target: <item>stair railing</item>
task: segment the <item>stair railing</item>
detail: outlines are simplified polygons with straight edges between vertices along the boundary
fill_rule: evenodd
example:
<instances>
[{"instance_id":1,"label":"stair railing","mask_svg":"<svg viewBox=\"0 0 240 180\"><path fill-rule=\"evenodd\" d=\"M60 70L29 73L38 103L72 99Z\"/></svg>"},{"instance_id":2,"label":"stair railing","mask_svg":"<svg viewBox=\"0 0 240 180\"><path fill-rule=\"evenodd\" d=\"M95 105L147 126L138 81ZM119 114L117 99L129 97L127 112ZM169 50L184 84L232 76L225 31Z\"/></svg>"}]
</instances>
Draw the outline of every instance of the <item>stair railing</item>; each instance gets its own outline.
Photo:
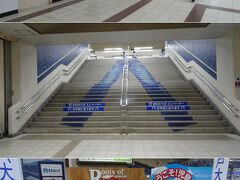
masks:
<instances>
[{"instance_id":1,"label":"stair railing","mask_svg":"<svg viewBox=\"0 0 240 180\"><path fill-rule=\"evenodd\" d=\"M181 60L177 57L175 53L173 53L171 49L168 48L168 53L172 56L174 61L187 73L191 73L195 74L195 78L196 76L203 84L207 89L211 91L214 95L235 118L239 118L239 109L232 103L218 90L197 70L194 66L188 66L188 67L183 64Z\"/></svg>"},{"instance_id":2,"label":"stair railing","mask_svg":"<svg viewBox=\"0 0 240 180\"><path fill-rule=\"evenodd\" d=\"M82 56L78 58L76 62L73 64L69 70L62 69L55 75L40 89L25 103L16 111L18 120L22 118L34 105L48 89L52 87L52 86L59 78L63 76L67 76L72 73L73 70L85 59L87 50L86 52L83 52Z\"/></svg>"}]
</instances>

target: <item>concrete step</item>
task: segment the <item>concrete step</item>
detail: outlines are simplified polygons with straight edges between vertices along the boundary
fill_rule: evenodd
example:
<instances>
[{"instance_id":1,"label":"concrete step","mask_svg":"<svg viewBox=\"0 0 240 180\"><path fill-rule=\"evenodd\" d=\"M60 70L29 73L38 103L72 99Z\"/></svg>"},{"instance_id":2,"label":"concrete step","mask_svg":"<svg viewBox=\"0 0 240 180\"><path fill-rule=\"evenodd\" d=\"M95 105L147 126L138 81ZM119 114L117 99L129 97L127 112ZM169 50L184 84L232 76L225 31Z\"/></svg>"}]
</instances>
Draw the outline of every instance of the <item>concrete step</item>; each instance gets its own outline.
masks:
<instances>
[{"instance_id":1,"label":"concrete step","mask_svg":"<svg viewBox=\"0 0 240 180\"><path fill-rule=\"evenodd\" d=\"M148 127L128 128L124 127L118 128L111 128L113 127L105 128L98 127L96 128L89 127L77 128L72 127L58 128L49 128L29 127L25 128L24 132L27 133L72 133L89 134L93 134L102 133L106 134L110 133L110 134L114 133L118 133L137 134L135 133L144 134L156 134L169 133L173 134L180 133L229 133L231 130L227 127L195 127L188 126L186 127L173 127L175 128L169 127Z\"/></svg>"},{"instance_id":2,"label":"concrete step","mask_svg":"<svg viewBox=\"0 0 240 180\"><path fill-rule=\"evenodd\" d=\"M203 101L206 99L203 97L170 97L152 98L133 98L129 97L128 100L128 102L141 102L158 101ZM99 98L91 98L85 99L87 98L82 99L78 98L58 99L60 98L56 99L52 98L49 102L54 103L70 103L80 102L81 99L81 102L120 102L120 98L103 98L105 99Z\"/></svg>"},{"instance_id":3,"label":"concrete step","mask_svg":"<svg viewBox=\"0 0 240 180\"><path fill-rule=\"evenodd\" d=\"M160 94L140 94L136 95L132 94L128 94L128 97L135 98L146 98L153 97L151 98L158 97L201 97L202 95L198 93L173 93L169 94L164 93ZM84 98L121 98L121 94L108 94L104 95L98 94L94 94L72 95L73 94L67 95L60 95L56 94L53 98L54 99L60 99L77 98L81 99Z\"/></svg>"},{"instance_id":4,"label":"concrete step","mask_svg":"<svg viewBox=\"0 0 240 180\"><path fill-rule=\"evenodd\" d=\"M188 103L187 101L188 105L208 105L210 104L206 101L188 101ZM44 107L65 107L66 105L66 103L49 103ZM128 105L128 107L135 106L144 106L147 104L144 102L129 102ZM106 104L104 105L106 106L120 106L120 103L118 102L101 102Z\"/></svg>"},{"instance_id":5,"label":"concrete step","mask_svg":"<svg viewBox=\"0 0 240 180\"><path fill-rule=\"evenodd\" d=\"M144 116L151 115L180 115L178 116L184 115L188 115L186 114L193 115L215 115L218 113L214 110L197 110L179 111L139 111L131 110L133 111L128 111L127 110L126 115L146 115ZM93 116L120 116L122 113L119 111L104 111L86 112L87 111L73 112L55 111L43 111L39 113L39 116L58 116L56 115L63 116L70 116L69 114L70 112L71 116ZM90 114L88 115L85 114Z\"/></svg>"},{"instance_id":6,"label":"concrete step","mask_svg":"<svg viewBox=\"0 0 240 180\"><path fill-rule=\"evenodd\" d=\"M57 116L38 116L34 117L34 121L47 122L58 122L63 120L64 118L69 120L73 119L75 121L87 120L90 121L117 121L121 120L138 121L165 121L165 119L168 119L173 121L176 120L188 119L191 120L191 119L197 121L222 121L222 117L219 115L181 115L183 116L175 115L169 115L163 116L159 115L151 116L140 116L134 115L125 117L119 116L61 116L55 115Z\"/></svg>"},{"instance_id":7,"label":"concrete step","mask_svg":"<svg viewBox=\"0 0 240 180\"><path fill-rule=\"evenodd\" d=\"M223 127L227 125L225 122L221 121L171 121L138 121L140 122L132 121L83 121L63 121L61 122L32 122L28 125L31 127L44 127L49 128L56 127L56 128L68 126L73 127L119 127L123 126L132 127L169 127L173 126L175 127L184 126L205 127Z\"/></svg>"}]
</instances>

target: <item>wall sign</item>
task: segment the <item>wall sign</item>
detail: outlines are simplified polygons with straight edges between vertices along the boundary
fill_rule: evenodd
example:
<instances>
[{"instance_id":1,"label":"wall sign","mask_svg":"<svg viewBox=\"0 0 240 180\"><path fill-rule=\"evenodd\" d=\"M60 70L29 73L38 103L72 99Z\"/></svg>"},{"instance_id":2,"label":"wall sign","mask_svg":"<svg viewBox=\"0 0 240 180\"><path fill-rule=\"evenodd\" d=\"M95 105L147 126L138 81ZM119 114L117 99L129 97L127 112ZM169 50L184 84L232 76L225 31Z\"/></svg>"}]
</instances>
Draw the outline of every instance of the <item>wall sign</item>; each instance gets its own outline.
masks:
<instances>
[{"instance_id":1,"label":"wall sign","mask_svg":"<svg viewBox=\"0 0 240 180\"><path fill-rule=\"evenodd\" d=\"M22 168L24 180L65 180L65 169L64 171L65 165L65 160L63 159L43 159L45 160L39 159L22 159Z\"/></svg>"},{"instance_id":2,"label":"wall sign","mask_svg":"<svg viewBox=\"0 0 240 180\"><path fill-rule=\"evenodd\" d=\"M23 180L22 170L21 163L20 159L12 158L0 158L0 179L3 180Z\"/></svg>"},{"instance_id":3,"label":"wall sign","mask_svg":"<svg viewBox=\"0 0 240 180\"><path fill-rule=\"evenodd\" d=\"M226 180L227 178L229 163L229 158L215 158L214 161L212 175L212 180Z\"/></svg>"},{"instance_id":4,"label":"wall sign","mask_svg":"<svg viewBox=\"0 0 240 180\"><path fill-rule=\"evenodd\" d=\"M145 169L143 168L91 168L71 167L69 168L67 168L67 179L70 180L115 180L145 180Z\"/></svg>"},{"instance_id":5,"label":"wall sign","mask_svg":"<svg viewBox=\"0 0 240 180\"><path fill-rule=\"evenodd\" d=\"M151 180L166 180L164 179L173 180L177 179L182 180L207 180L211 179L212 171L212 167L186 167L182 165L178 164L168 164L168 165L161 167L152 169L151 174Z\"/></svg>"}]
</instances>

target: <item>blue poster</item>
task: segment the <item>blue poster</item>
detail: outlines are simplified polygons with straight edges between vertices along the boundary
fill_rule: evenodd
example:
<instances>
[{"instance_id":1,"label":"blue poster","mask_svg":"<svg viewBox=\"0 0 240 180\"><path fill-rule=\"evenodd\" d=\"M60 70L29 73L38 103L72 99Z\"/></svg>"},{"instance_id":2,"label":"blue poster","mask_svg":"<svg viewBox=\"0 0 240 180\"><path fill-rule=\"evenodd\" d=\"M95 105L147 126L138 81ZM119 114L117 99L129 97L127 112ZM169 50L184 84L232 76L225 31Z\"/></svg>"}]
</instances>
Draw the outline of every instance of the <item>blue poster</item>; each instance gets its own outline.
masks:
<instances>
[{"instance_id":1,"label":"blue poster","mask_svg":"<svg viewBox=\"0 0 240 180\"><path fill-rule=\"evenodd\" d=\"M146 102L146 106L177 106L188 105L188 103L183 101L178 102L180 101L167 101L169 102L165 101L153 101L151 102Z\"/></svg>"},{"instance_id":2,"label":"blue poster","mask_svg":"<svg viewBox=\"0 0 240 180\"><path fill-rule=\"evenodd\" d=\"M190 110L190 106L150 106L146 107L146 110L149 111L154 111L169 110Z\"/></svg>"},{"instance_id":3,"label":"blue poster","mask_svg":"<svg viewBox=\"0 0 240 180\"><path fill-rule=\"evenodd\" d=\"M22 166L23 176L24 180L42 180L46 178L44 177L51 177L51 179L56 179L54 178L61 180L65 180L65 160L63 159L22 159Z\"/></svg>"},{"instance_id":4,"label":"blue poster","mask_svg":"<svg viewBox=\"0 0 240 180\"><path fill-rule=\"evenodd\" d=\"M180 179L189 180L209 180L211 179L212 171L213 168L211 167L188 167L178 164L168 164L168 165L157 168L152 169L151 174L151 180L161 180L165 179L172 180Z\"/></svg>"},{"instance_id":5,"label":"blue poster","mask_svg":"<svg viewBox=\"0 0 240 180\"><path fill-rule=\"evenodd\" d=\"M63 111L104 111L104 107L65 107L67 108L63 108Z\"/></svg>"}]
</instances>

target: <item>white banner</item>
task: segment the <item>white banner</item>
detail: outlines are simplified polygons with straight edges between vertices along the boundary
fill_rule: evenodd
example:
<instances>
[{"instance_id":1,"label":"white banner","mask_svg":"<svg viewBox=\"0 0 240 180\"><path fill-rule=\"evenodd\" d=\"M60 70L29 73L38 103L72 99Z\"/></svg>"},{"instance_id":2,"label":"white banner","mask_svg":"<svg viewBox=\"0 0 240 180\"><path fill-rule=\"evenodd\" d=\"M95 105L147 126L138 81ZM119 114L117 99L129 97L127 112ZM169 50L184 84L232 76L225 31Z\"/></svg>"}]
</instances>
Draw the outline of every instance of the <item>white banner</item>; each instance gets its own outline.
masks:
<instances>
[{"instance_id":1,"label":"white banner","mask_svg":"<svg viewBox=\"0 0 240 180\"><path fill-rule=\"evenodd\" d=\"M0 179L3 180L23 180L22 169L21 165L21 161L20 159L12 158L0 158Z\"/></svg>"},{"instance_id":2,"label":"white banner","mask_svg":"<svg viewBox=\"0 0 240 180\"><path fill-rule=\"evenodd\" d=\"M229 158L215 158L214 160L213 169L212 176L212 180L226 180L227 178L229 163Z\"/></svg>"}]
</instances>

